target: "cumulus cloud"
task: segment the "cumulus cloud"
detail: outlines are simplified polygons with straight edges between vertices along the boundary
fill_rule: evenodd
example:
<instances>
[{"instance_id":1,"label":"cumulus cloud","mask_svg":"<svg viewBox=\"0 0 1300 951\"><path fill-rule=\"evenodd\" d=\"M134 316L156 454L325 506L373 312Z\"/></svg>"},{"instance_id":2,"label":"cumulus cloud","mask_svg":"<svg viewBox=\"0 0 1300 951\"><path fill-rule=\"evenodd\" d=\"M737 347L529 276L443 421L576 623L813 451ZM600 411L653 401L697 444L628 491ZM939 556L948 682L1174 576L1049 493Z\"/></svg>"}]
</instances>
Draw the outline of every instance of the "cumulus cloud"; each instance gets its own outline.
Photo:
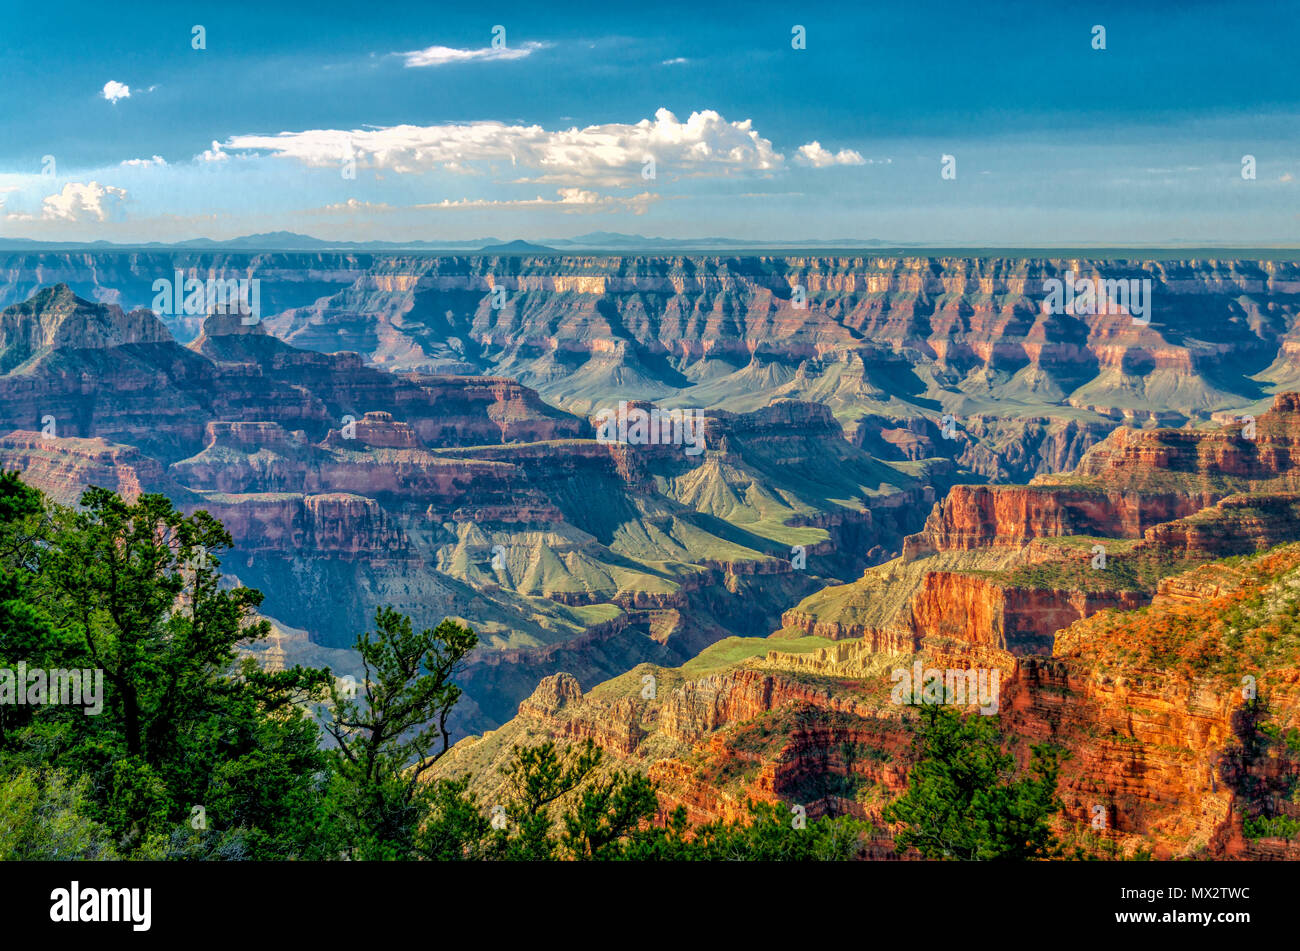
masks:
<instances>
[{"instance_id":1,"label":"cumulus cloud","mask_svg":"<svg viewBox=\"0 0 1300 951\"><path fill-rule=\"evenodd\" d=\"M210 149L206 150L196 157L197 160L203 162L218 162L228 160L229 156L223 151L220 143L213 139Z\"/></svg>"},{"instance_id":2,"label":"cumulus cloud","mask_svg":"<svg viewBox=\"0 0 1300 951\"><path fill-rule=\"evenodd\" d=\"M684 57L676 57L668 59L662 61L662 65L676 65L685 64L690 61Z\"/></svg>"},{"instance_id":3,"label":"cumulus cloud","mask_svg":"<svg viewBox=\"0 0 1300 951\"><path fill-rule=\"evenodd\" d=\"M125 167L167 167L168 163L159 155L155 155L148 159L131 159L123 161L121 165Z\"/></svg>"},{"instance_id":4,"label":"cumulus cloud","mask_svg":"<svg viewBox=\"0 0 1300 951\"><path fill-rule=\"evenodd\" d=\"M383 202L372 202L351 198L345 201L306 210L302 214L317 216L366 214L371 215L395 215L413 212L475 210L552 209L563 213L590 213L628 211L642 215L650 205L660 200L660 196L647 192L631 196L608 195L577 187L558 188L555 198L494 199L474 198L447 199L437 202L398 206Z\"/></svg>"},{"instance_id":5,"label":"cumulus cloud","mask_svg":"<svg viewBox=\"0 0 1300 951\"><path fill-rule=\"evenodd\" d=\"M127 192L121 188L103 185L93 181L89 183L67 183L60 192L42 199L41 219L71 222L103 222L118 216L127 197Z\"/></svg>"},{"instance_id":6,"label":"cumulus cloud","mask_svg":"<svg viewBox=\"0 0 1300 951\"><path fill-rule=\"evenodd\" d=\"M712 109L692 113L685 122L663 107L651 118L632 124L618 123L550 131L538 125L510 125L493 121L427 126L406 125L362 130L312 130L271 135L235 135L221 145L214 143L214 152L255 152L291 159L313 167L335 167L343 158L352 157L362 166L402 173L465 168L467 163L507 162L530 173L519 180L560 185L627 184L641 179L646 160L654 159L656 174L676 177L715 176L780 169L785 159L752 126L751 120L731 122Z\"/></svg>"},{"instance_id":7,"label":"cumulus cloud","mask_svg":"<svg viewBox=\"0 0 1300 951\"><path fill-rule=\"evenodd\" d=\"M380 213L388 213L398 210L395 206L382 202L371 202L354 198L350 198L345 201L307 210L303 213L312 215L346 213L350 214L361 213L371 214Z\"/></svg>"},{"instance_id":8,"label":"cumulus cloud","mask_svg":"<svg viewBox=\"0 0 1300 951\"><path fill-rule=\"evenodd\" d=\"M862 155L855 150L843 149L838 152L833 153L826 149L817 141L813 141L802 146L797 150L796 161L800 164L818 168L829 167L835 165L857 166L867 164Z\"/></svg>"},{"instance_id":9,"label":"cumulus cloud","mask_svg":"<svg viewBox=\"0 0 1300 951\"><path fill-rule=\"evenodd\" d=\"M408 68L418 68L477 61L514 60L525 58L536 50L544 48L550 44L536 42L529 42L517 47L490 47L478 49L460 49L442 46L431 46L424 49L399 53L404 59L404 65Z\"/></svg>"},{"instance_id":10,"label":"cumulus cloud","mask_svg":"<svg viewBox=\"0 0 1300 951\"><path fill-rule=\"evenodd\" d=\"M104 86L101 93L104 99L114 104L121 99L128 99L131 95L131 91L128 85L110 79Z\"/></svg>"},{"instance_id":11,"label":"cumulus cloud","mask_svg":"<svg viewBox=\"0 0 1300 951\"><path fill-rule=\"evenodd\" d=\"M420 209L475 209L550 208L566 213L589 213L626 210L642 215L649 205L659 200L659 196L649 192L627 197L605 195L589 190L576 187L557 188L558 199L547 199L540 196L530 199L491 200L485 199L461 199L415 205Z\"/></svg>"}]
</instances>

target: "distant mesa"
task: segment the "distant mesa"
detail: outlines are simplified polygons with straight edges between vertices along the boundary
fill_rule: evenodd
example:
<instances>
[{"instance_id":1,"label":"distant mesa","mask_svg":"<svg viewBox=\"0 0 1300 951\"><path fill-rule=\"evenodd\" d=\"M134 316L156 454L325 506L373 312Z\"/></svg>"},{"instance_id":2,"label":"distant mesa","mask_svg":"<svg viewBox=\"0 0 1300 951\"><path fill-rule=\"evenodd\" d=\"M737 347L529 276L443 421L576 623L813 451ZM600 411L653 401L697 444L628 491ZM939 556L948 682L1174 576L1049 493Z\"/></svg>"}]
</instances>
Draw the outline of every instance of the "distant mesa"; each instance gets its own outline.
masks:
<instances>
[{"instance_id":1,"label":"distant mesa","mask_svg":"<svg viewBox=\"0 0 1300 951\"><path fill-rule=\"evenodd\" d=\"M488 254L556 254L560 252L553 248L531 243L523 240L514 240L507 243L488 245L481 248L481 253Z\"/></svg>"}]
</instances>

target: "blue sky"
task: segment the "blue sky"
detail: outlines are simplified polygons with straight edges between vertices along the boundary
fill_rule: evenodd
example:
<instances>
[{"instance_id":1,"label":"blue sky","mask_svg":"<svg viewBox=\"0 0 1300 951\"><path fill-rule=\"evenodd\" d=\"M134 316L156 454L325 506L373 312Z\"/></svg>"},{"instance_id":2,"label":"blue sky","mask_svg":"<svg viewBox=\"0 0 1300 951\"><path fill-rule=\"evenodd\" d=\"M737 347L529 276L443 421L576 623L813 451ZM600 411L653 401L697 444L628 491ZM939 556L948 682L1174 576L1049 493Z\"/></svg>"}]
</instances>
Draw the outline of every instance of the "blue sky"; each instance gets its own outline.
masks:
<instances>
[{"instance_id":1,"label":"blue sky","mask_svg":"<svg viewBox=\"0 0 1300 951\"><path fill-rule=\"evenodd\" d=\"M55 240L161 241L288 229L333 239L549 238L610 230L673 237L729 236L770 241L853 238L975 246L1133 245L1191 242L1294 245L1300 232L1300 87L1294 75L1300 4L1146 3L615 4L599 3L356 4L321 1L287 8L271 3L174 4L26 3L8 12L0 43L0 235ZM792 49L793 26L805 27L807 49ZM1093 49L1093 26L1105 26L1105 50ZM955 158L955 178L941 177L943 155ZM203 26L207 49L192 49L195 25ZM1245 155L1255 157L1255 178L1242 178Z\"/></svg>"}]
</instances>

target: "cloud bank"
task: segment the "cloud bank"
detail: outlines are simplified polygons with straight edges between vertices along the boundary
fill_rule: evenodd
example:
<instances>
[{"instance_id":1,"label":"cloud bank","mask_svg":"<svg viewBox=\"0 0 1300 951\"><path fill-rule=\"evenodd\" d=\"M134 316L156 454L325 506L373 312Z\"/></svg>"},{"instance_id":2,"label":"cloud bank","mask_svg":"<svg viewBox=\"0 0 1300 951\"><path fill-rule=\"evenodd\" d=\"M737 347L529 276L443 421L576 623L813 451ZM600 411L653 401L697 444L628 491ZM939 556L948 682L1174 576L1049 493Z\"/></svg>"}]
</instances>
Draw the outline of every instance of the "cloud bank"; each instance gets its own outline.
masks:
<instances>
[{"instance_id":1,"label":"cloud bank","mask_svg":"<svg viewBox=\"0 0 1300 951\"><path fill-rule=\"evenodd\" d=\"M697 177L770 172L783 167L784 157L753 128L751 120L729 121L714 110L696 111L683 121L663 107L651 119L548 131L539 125L513 125L492 121L427 126L405 125L373 129L284 132L274 135L235 135L206 154L263 153L318 167L334 166L351 157L358 166L407 174L441 169L461 172L473 164L506 163L524 173L518 181L574 185L627 185L653 176L644 173L652 159L655 177Z\"/></svg>"}]
</instances>

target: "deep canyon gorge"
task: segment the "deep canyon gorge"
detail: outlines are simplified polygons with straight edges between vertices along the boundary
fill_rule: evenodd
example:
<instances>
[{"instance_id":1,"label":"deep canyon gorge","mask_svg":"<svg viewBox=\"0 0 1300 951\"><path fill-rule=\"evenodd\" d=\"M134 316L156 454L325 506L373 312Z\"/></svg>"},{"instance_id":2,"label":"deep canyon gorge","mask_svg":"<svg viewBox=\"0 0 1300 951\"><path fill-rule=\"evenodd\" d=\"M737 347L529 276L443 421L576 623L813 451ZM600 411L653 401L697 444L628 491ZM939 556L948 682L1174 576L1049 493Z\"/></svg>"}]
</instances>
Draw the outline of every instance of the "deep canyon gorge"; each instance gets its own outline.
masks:
<instances>
[{"instance_id":1,"label":"deep canyon gorge","mask_svg":"<svg viewBox=\"0 0 1300 951\"><path fill-rule=\"evenodd\" d=\"M915 727L890 697L891 671L910 664L1001 672L1001 723L1024 758L1030 743L1052 738L1074 753L1062 775L1063 831L1088 850L1167 857L1300 857L1294 841L1243 836L1241 809L1222 758L1234 742L1243 677L1265 686L1282 729L1300 717L1300 655L1286 617L1300 581L1300 265L1291 261L803 255L445 255L278 252L0 252L0 465L67 505L93 484L131 496L161 491L185 511L208 510L232 532L222 572L262 592L275 635L249 652L270 670L307 662L358 674L351 640L387 604L424 626L462 617L483 640L458 679L466 692L439 775L473 774L483 796L494 796L511 745L546 738L596 740L614 762L660 779L666 806L683 804L696 822L740 815L745 798L803 802L811 813L875 818L906 778L898 760ZM1124 313L1049 313L1043 283L1066 273L1152 281L1150 323ZM198 280L259 280L262 314L252 324L232 313L154 314L154 282L179 270ZM700 411L704 448L599 440L596 413L619 405ZM1297 762L1281 758L1264 768L1294 774ZM884 858L893 846L884 832L871 848Z\"/></svg>"}]
</instances>

